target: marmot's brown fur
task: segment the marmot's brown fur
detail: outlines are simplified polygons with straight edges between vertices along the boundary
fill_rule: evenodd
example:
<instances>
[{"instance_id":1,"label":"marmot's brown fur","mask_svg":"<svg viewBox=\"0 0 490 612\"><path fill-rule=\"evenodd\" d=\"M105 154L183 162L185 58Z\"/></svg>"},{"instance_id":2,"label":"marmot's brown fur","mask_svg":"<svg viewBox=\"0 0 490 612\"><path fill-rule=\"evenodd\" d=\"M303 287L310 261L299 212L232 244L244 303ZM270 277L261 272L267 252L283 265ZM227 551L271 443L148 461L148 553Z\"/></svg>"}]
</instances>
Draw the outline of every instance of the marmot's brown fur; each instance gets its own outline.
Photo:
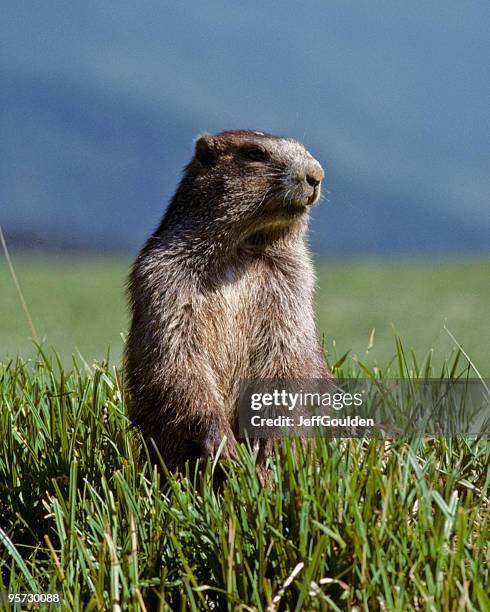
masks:
<instances>
[{"instance_id":1,"label":"marmot's brown fur","mask_svg":"<svg viewBox=\"0 0 490 612\"><path fill-rule=\"evenodd\" d=\"M321 166L298 141L255 131L233 130L214 135L202 134L196 142L195 152L159 226L147 242L134 263L129 280L129 293L132 317L125 358L130 418L148 441L153 438L169 469L181 468L186 461L213 455L226 435L226 452L232 456L236 444L239 384L242 378L323 378L328 376L315 326L312 301L314 274L305 240L310 206L318 200L324 173ZM262 443L257 462L263 468L270 447Z\"/></svg>"}]
</instances>

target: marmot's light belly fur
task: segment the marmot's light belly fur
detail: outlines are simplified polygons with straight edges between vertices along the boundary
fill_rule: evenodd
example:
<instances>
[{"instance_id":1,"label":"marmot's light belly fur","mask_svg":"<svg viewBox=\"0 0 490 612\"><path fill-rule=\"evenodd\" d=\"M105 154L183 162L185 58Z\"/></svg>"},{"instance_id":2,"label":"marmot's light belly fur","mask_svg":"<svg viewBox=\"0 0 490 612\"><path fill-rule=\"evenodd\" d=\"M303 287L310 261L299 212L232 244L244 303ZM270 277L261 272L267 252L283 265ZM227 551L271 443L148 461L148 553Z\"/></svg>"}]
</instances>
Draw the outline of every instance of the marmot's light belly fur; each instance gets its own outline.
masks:
<instances>
[{"instance_id":1,"label":"marmot's light belly fur","mask_svg":"<svg viewBox=\"0 0 490 612\"><path fill-rule=\"evenodd\" d=\"M328 376L315 326L313 307L314 274L305 240L310 205L318 200L323 169L298 141L259 132L241 130L223 132L215 136L204 134L197 140L195 154L156 232L151 236L135 261L129 280L129 291L132 319L125 355L129 410L130 417L148 441L153 438L169 468L182 467L186 460L212 456L226 435L228 453L233 454L237 434L239 385L242 378L322 378ZM259 452L258 463L265 463L267 452Z\"/></svg>"}]
</instances>

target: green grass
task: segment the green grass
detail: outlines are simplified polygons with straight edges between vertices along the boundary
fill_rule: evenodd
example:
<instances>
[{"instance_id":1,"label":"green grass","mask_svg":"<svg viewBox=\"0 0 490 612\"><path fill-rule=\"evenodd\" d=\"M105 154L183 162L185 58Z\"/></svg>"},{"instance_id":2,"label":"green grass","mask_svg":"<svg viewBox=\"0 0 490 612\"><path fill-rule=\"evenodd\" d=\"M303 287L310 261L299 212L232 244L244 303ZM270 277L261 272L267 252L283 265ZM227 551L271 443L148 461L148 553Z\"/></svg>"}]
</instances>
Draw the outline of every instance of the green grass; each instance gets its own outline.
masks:
<instances>
[{"instance_id":1,"label":"green grass","mask_svg":"<svg viewBox=\"0 0 490 612\"><path fill-rule=\"evenodd\" d=\"M70 258L65 256L61 258L24 256L13 255L13 260L17 276L38 334L47 350L55 346L64 363L70 363L72 353L77 349L89 360L103 358L109 346L115 359L119 358L122 345L121 334L127 327L124 293L125 278L130 264L129 260L105 257ZM6 263L1 259L0 264L1 309L0 326L0 358L14 357L18 354L26 357L35 355L36 351L31 339L31 335Z\"/></svg>"},{"instance_id":2,"label":"green grass","mask_svg":"<svg viewBox=\"0 0 490 612\"><path fill-rule=\"evenodd\" d=\"M404 261L377 261L373 262L341 261L320 265L318 278L319 288L317 303L319 327L326 336L327 348L335 341L338 353L349 351L370 364L383 366L394 352L393 337L394 331L404 339L407 349L413 349L420 358L430 349L434 350L436 363L440 366L456 349L454 342L445 330L445 325L458 340L483 375L490 376L490 330L489 317L490 291L490 258L478 260ZM372 329L375 329L373 347L366 353Z\"/></svg>"},{"instance_id":3,"label":"green grass","mask_svg":"<svg viewBox=\"0 0 490 612\"><path fill-rule=\"evenodd\" d=\"M41 356L31 365L20 360L0 367L0 591L63 591L67 610L149 609L154 610L326 610L350 609L375 610L490 610L489 443L475 438L392 440L315 440L311 449L293 448L289 441L280 442L272 466L272 483L264 489L259 485L251 453L244 446L238 461L228 467L229 479L218 496L211 485L212 463L200 483L192 486L188 478L172 478L165 484L158 473L149 469L137 435L130 431L125 413L121 375L119 367L75 362L68 371ZM383 376L420 375L417 364L405 360L406 351L399 344L397 357ZM359 364L347 358L337 372L344 376L359 373ZM439 375L428 360L423 367L427 376ZM456 370L464 370L463 359Z\"/></svg>"},{"instance_id":4,"label":"green grass","mask_svg":"<svg viewBox=\"0 0 490 612\"><path fill-rule=\"evenodd\" d=\"M44 354L37 354L5 264L0 265L1 304L0 333L0 497L0 590L63 590L66 610L146 609L151 610L298 610L373 609L490 610L489 442L479 439L315 440L307 450L282 440L273 459L271 487L261 488L250 452L242 447L239 460L228 466L229 478L220 495L213 492L211 463L199 484L192 484L193 476L165 479L148 466L142 444L126 418L120 367L101 363L110 345L112 362L118 364L127 321L123 289L129 261L106 258L64 259L15 257L16 270L34 321L44 340ZM439 263L343 261L319 264L318 317L331 365L339 360L338 375L448 376L457 357L455 343L443 329L446 323L483 374L489 375L490 328L486 316L490 297L489 262L471 260ZM409 343L395 347L393 326ZM460 354L456 372L465 371L465 360ZM86 360L71 359L76 347ZM60 352L60 362L53 355L52 346ZM31 360L15 359L18 353Z\"/></svg>"},{"instance_id":5,"label":"green grass","mask_svg":"<svg viewBox=\"0 0 490 612\"><path fill-rule=\"evenodd\" d=\"M490 376L488 305L490 301L490 263L488 259L469 260L416 262L410 261L336 261L320 263L318 267L317 311L320 331L325 335L325 344L328 351L340 355L349 350L370 365L384 365L392 357L394 349L393 328L420 357L434 347L436 363L440 366L456 347L444 328L445 324L458 339L482 373ZM56 258L17 256L13 259L32 317L46 348L55 347L64 363L69 365L72 354L77 348L88 361L105 358L108 345L115 362L119 358L122 346L121 333L125 331L128 323L124 294L124 281L130 264L129 260L110 258ZM5 262L0 260L0 357L32 356L36 351L29 338L30 334ZM366 353L373 328L375 345Z\"/></svg>"},{"instance_id":6,"label":"green grass","mask_svg":"<svg viewBox=\"0 0 490 612\"><path fill-rule=\"evenodd\" d=\"M282 440L273 461L271 486L262 489L255 474L253 458L244 447L239 460L229 467L229 479L219 496L213 491L211 463L201 483L192 485L193 475L164 482L147 464L142 444L126 419L120 367L102 363L110 346L111 362L118 365L127 321L123 288L129 260L109 258L59 259L15 256L14 263L31 315L42 339L45 355L37 354L4 261L0 268L0 590L63 590L66 610L107 610L118 604L124 609L299 610L374 609L490 610L489 441L472 438L395 440L316 440L308 451ZM443 326L454 333L483 375L490 375L488 308L490 300L490 264L480 259L449 262L379 262L346 261L318 264L317 313L331 365L339 359L338 374L345 376L368 372L373 376L449 376L457 347ZM394 330L410 342L395 346ZM456 371L465 371L465 359L460 356ZM85 357L71 360L76 349Z\"/></svg>"}]
</instances>

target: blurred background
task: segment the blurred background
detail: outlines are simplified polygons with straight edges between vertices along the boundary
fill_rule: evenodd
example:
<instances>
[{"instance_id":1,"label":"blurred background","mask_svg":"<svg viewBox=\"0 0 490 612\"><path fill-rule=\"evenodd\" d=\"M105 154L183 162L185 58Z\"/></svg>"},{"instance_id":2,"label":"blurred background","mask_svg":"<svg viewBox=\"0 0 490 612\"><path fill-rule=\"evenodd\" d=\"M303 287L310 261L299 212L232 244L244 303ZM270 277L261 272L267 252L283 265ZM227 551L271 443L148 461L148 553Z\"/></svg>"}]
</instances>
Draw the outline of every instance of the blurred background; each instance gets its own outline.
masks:
<instances>
[{"instance_id":1,"label":"blurred background","mask_svg":"<svg viewBox=\"0 0 490 612\"><path fill-rule=\"evenodd\" d=\"M193 140L199 132L250 127L302 140L326 168L325 198L313 213L310 236L318 267L317 312L327 351L341 355L347 351L367 362L385 364L395 352L394 331L401 334L407 348L413 348L421 360L432 347L441 360L456 347L444 327L448 327L482 371L490 376L488 308L490 296L490 5L485 1L436 0L410 2L324 0L280 3L212 1L199 5L151 0L111 3L87 1L38 3L8 0L2 3L0 71L0 220L33 320L48 349L55 348L66 363L77 350L88 360L104 358L110 346L112 357L118 360L127 323L123 286L130 261L160 218L193 151ZM34 354L29 331L4 259L0 262L0 359Z\"/></svg>"}]
</instances>

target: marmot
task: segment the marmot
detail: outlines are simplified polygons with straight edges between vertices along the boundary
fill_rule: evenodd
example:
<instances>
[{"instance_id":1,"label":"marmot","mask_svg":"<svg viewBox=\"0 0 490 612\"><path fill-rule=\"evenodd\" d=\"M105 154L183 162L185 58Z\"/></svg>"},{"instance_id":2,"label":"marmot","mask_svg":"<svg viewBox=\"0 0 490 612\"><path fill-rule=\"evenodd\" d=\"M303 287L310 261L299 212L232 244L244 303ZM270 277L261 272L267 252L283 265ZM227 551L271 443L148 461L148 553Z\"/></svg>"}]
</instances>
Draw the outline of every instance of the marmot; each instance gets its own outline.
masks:
<instances>
[{"instance_id":1,"label":"marmot","mask_svg":"<svg viewBox=\"0 0 490 612\"><path fill-rule=\"evenodd\" d=\"M250 130L230 130L215 135L203 134L196 140L195 153L159 225L134 262L128 284L132 320L126 346L125 365L130 417L148 442L152 437L169 469L183 468L185 461L213 456L225 435L227 455L233 455L237 433L239 384L242 378L328 378L314 319L313 306L314 272L305 240L310 206L318 201L324 172L319 162L296 140ZM264 466L270 447L263 444L257 458L258 467Z\"/></svg>"}]
</instances>

